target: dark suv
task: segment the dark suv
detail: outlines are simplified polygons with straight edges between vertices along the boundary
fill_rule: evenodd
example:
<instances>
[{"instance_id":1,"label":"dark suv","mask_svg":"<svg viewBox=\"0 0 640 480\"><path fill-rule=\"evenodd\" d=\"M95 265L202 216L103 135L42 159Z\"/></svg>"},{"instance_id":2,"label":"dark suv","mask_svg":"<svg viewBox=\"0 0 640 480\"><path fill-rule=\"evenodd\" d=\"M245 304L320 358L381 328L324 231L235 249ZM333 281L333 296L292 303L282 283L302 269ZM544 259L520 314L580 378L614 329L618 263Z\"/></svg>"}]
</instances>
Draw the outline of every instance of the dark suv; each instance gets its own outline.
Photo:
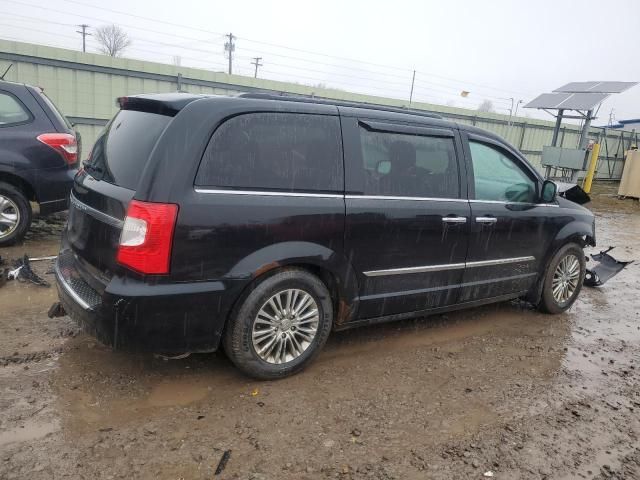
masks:
<instances>
[{"instance_id":1,"label":"dark suv","mask_svg":"<svg viewBox=\"0 0 640 480\"><path fill-rule=\"evenodd\" d=\"M594 216L584 208L556 195L556 185L543 179L515 148L491 133L424 113L256 94L237 97L208 97L184 94L130 96L120 99L121 109L105 129L73 187L69 220L56 268L60 297L63 307L104 342L118 349L140 349L169 353L215 351L221 343L233 363L249 375L260 378L277 378L298 371L316 356L332 330L412 317L524 297L546 312L559 313L570 307L579 293L585 272L584 245L595 245Z\"/></svg>"},{"instance_id":2,"label":"dark suv","mask_svg":"<svg viewBox=\"0 0 640 480\"><path fill-rule=\"evenodd\" d=\"M38 202L41 215L68 209L69 193L73 184L80 152L78 135L65 117L39 88L26 85L0 81L0 246L6 246L22 239L30 226L32 214L30 202Z\"/></svg>"}]
</instances>

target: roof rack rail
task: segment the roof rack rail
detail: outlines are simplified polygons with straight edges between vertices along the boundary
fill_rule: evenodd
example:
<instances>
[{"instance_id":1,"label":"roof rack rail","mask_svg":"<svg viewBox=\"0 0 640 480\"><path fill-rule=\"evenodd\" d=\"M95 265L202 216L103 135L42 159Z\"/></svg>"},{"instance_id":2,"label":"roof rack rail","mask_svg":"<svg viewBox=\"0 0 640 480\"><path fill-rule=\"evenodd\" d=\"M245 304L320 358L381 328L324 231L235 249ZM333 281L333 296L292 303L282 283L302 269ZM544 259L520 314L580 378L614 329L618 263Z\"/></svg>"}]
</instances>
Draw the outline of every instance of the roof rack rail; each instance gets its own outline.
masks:
<instances>
[{"instance_id":1,"label":"roof rack rail","mask_svg":"<svg viewBox=\"0 0 640 480\"><path fill-rule=\"evenodd\" d=\"M367 109L417 115L432 118L443 119L441 115L428 111L408 108L387 106L363 102L355 102L329 99L324 97L306 96L282 92L280 93L243 93L237 96L244 98L271 100L280 100L305 103L313 103Z\"/></svg>"}]
</instances>

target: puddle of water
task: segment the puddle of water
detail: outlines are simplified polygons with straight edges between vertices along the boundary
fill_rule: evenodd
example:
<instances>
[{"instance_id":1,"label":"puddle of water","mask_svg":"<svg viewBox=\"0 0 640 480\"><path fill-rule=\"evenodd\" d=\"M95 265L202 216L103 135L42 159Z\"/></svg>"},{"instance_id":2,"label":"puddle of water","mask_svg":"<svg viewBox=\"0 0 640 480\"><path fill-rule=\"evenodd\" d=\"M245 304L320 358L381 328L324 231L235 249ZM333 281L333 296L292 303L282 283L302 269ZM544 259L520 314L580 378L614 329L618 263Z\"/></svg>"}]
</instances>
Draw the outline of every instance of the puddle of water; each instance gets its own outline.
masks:
<instances>
[{"instance_id":1,"label":"puddle of water","mask_svg":"<svg viewBox=\"0 0 640 480\"><path fill-rule=\"evenodd\" d=\"M189 379L178 379L171 381L165 381L154 387L147 398L148 405L153 407L182 406L204 399L209 392L207 385L200 381Z\"/></svg>"},{"instance_id":2,"label":"puddle of water","mask_svg":"<svg viewBox=\"0 0 640 480\"><path fill-rule=\"evenodd\" d=\"M50 434L59 430L60 426L58 420L54 420L49 422L43 422L29 421L20 426L0 433L0 447L11 443L19 443L31 441L42 438Z\"/></svg>"},{"instance_id":3,"label":"puddle of water","mask_svg":"<svg viewBox=\"0 0 640 480\"><path fill-rule=\"evenodd\" d=\"M317 361L324 362L340 357L369 353L380 353L380 343L384 343L384 351L402 350L459 341L469 338L487 335L502 337L526 335L540 336L541 332L549 330L548 335L566 335L568 330L568 321L566 317L554 317L541 314L533 310L524 310L511 303L505 303L478 308L453 312L444 316L439 315L413 321L378 325L340 332L331 336L325 351Z\"/></svg>"}]
</instances>

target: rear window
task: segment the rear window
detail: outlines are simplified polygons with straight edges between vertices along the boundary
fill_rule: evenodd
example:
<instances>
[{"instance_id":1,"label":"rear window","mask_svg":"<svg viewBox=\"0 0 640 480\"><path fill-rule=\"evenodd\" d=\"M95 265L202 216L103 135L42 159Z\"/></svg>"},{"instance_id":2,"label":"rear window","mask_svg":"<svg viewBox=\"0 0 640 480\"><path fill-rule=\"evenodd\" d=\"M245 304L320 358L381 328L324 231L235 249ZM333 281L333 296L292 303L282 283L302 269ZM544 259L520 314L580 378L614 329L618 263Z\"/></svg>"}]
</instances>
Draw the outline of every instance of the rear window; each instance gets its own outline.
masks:
<instances>
[{"instance_id":1,"label":"rear window","mask_svg":"<svg viewBox=\"0 0 640 480\"><path fill-rule=\"evenodd\" d=\"M38 90L38 92L45 103L56 117L58 117L58 120L65 125L68 129L72 129L72 125L66 117L48 97L42 90Z\"/></svg>"},{"instance_id":2,"label":"rear window","mask_svg":"<svg viewBox=\"0 0 640 480\"><path fill-rule=\"evenodd\" d=\"M96 141L90 156L85 165L87 172L97 179L130 189L135 190L151 152L163 131L172 118L167 116L137 111L121 110L112 120Z\"/></svg>"},{"instance_id":3,"label":"rear window","mask_svg":"<svg viewBox=\"0 0 640 480\"><path fill-rule=\"evenodd\" d=\"M221 125L212 136L196 178L196 185L223 188L287 191L340 191L343 187L341 139L339 119L333 116L287 113L253 113L233 117Z\"/></svg>"}]
</instances>

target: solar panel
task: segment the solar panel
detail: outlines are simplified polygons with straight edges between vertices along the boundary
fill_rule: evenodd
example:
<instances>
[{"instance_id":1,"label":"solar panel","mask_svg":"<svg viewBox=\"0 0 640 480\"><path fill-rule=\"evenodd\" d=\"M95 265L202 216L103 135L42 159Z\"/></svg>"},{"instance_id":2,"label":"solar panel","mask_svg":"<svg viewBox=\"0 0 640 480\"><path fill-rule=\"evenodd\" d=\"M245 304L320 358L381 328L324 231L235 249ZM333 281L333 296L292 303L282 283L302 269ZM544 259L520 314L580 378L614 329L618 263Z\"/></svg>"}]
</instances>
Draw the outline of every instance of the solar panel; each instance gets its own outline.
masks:
<instances>
[{"instance_id":1,"label":"solar panel","mask_svg":"<svg viewBox=\"0 0 640 480\"><path fill-rule=\"evenodd\" d=\"M524 108L551 109L555 109L561 103L569 98L572 95L568 93L545 93L537 97L524 106Z\"/></svg>"},{"instance_id":2,"label":"solar panel","mask_svg":"<svg viewBox=\"0 0 640 480\"><path fill-rule=\"evenodd\" d=\"M559 108L571 110L590 110L594 108L609 96L609 94L603 93L574 93L565 101L560 104Z\"/></svg>"},{"instance_id":3,"label":"solar panel","mask_svg":"<svg viewBox=\"0 0 640 480\"><path fill-rule=\"evenodd\" d=\"M583 110L591 110L609 96L607 93L546 93L537 97L523 107L525 108L548 109Z\"/></svg>"},{"instance_id":4,"label":"solar panel","mask_svg":"<svg viewBox=\"0 0 640 480\"><path fill-rule=\"evenodd\" d=\"M635 82L607 81L587 81L585 82L572 82L554 90L554 92L571 93L621 93L638 84Z\"/></svg>"}]
</instances>

